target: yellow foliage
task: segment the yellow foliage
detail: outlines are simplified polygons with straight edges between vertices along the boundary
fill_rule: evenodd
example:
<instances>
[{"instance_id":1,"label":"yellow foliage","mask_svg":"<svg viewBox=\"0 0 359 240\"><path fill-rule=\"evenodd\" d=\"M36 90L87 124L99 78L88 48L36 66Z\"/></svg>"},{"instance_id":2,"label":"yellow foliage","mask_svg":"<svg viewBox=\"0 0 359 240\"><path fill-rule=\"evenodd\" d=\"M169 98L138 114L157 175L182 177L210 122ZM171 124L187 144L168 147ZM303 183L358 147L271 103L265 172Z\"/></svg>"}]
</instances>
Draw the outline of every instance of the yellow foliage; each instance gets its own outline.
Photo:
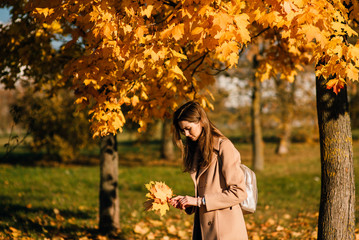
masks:
<instances>
[{"instance_id":1,"label":"yellow foliage","mask_svg":"<svg viewBox=\"0 0 359 240\"><path fill-rule=\"evenodd\" d=\"M92 105L92 129L96 137L121 131L126 119L140 123L140 130L145 129L147 123L152 121L153 117L169 116L179 103L195 98L205 106L210 106L211 95L207 90L213 79L198 73L207 72L215 61L220 61L227 67L237 67L238 53L250 43L263 43L266 48L260 61L256 76L262 80L279 75L287 81L293 81L302 65L308 64L310 60L316 64L325 59L326 65L317 67L316 74L328 78L330 74L336 74L341 79L335 82L329 81L327 86L337 93L347 80L357 81L359 65L359 46L345 42L345 36L356 36L357 32L350 25L353 19L359 15L359 5L355 3L349 11L341 1L313 0L263 0L203 1L179 1L168 4L155 0L145 2L137 0L116 1L78 0L76 5L69 0L59 1L54 5L51 1L33 0L30 5L34 18L46 28L55 33L61 33L59 22L67 22L75 25L80 31L73 35L76 42L80 35L86 44L84 55L68 64L64 71L67 77L73 79L74 88L79 94L77 103ZM124 116L120 109L124 103L131 110ZM36 32L37 37L43 36L41 29ZM118 103L110 102L111 98L118 99ZM86 102L82 97L92 100Z\"/></svg>"},{"instance_id":2,"label":"yellow foliage","mask_svg":"<svg viewBox=\"0 0 359 240\"><path fill-rule=\"evenodd\" d=\"M60 23L58 21L54 21L50 24L45 23L44 22L43 27L46 28L52 32L52 33L59 34L63 32L63 30Z\"/></svg>"},{"instance_id":3,"label":"yellow foliage","mask_svg":"<svg viewBox=\"0 0 359 240\"><path fill-rule=\"evenodd\" d=\"M55 10L56 9L50 8L35 8L34 11L34 13L39 14L46 18L47 17L53 14L54 14Z\"/></svg>"}]
</instances>

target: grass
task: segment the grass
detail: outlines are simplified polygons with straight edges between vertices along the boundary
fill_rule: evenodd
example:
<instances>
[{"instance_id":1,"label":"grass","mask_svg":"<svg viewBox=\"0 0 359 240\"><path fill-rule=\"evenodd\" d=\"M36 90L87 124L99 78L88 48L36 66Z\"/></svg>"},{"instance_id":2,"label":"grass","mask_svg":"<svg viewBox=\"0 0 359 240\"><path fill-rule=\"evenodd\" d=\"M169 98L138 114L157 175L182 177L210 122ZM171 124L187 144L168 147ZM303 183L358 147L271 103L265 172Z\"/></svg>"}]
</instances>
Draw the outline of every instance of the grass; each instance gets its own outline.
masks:
<instances>
[{"instance_id":1,"label":"grass","mask_svg":"<svg viewBox=\"0 0 359 240\"><path fill-rule=\"evenodd\" d=\"M97 233L98 215L98 200L99 170L98 166L69 166L51 167L8 165L2 164L0 168L0 238L43 239L47 238L68 239L106 239ZM278 156L274 154L274 144L266 144L265 149L266 162L265 171L257 174L259 193L258 211L254 214L245 216L250 238L261 237L260 239L315 239L320 195L320 169L319 148L318 144L293 144L289 156ZM152 212L143 212L142 204L145 200L146 191L144 184L150 181L165 181L167 185L173 188L175 194L193 195L193 184L188 174L182 172L178 163L168 164L157 159L158 143L132 145L127 142L119 145L119 153L121 161L119 169L119 184L121 211L121 225L122 231L118 239L189 239L191 231L192 218L173 208L162 218ZM240 152L244 163L250 166L251 146L247 144L236 145ZM359 158L354 154L357 177L358 175ZM359 142L354 142L354 153L359 152ZM356 177L356 188L359 188L359 179ZM359 228L357 212L356 228ZM358 203L359 197L357 192L356 197Z\"/></svg>"}]
</instances>

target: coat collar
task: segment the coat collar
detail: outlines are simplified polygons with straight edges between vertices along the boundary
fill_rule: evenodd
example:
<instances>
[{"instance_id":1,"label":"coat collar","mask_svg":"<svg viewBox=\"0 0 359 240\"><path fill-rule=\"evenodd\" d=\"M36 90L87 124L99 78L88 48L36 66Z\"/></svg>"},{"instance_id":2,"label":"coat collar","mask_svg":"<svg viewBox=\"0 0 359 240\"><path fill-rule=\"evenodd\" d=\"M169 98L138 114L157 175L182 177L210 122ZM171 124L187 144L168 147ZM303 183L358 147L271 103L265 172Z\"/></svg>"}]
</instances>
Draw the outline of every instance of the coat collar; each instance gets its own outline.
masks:
<instances>
[{"instance_id":1,"label":"coat collar","mask_svg":"<svg viewBox=\"0 0 359 240\"><path fill-rule=\"evenodd\" d=\"M219 137L214 137L213 142L213 148L215 151L219 151L219 147L221 140L221 138Z\"/></svg>"}]
</instances>

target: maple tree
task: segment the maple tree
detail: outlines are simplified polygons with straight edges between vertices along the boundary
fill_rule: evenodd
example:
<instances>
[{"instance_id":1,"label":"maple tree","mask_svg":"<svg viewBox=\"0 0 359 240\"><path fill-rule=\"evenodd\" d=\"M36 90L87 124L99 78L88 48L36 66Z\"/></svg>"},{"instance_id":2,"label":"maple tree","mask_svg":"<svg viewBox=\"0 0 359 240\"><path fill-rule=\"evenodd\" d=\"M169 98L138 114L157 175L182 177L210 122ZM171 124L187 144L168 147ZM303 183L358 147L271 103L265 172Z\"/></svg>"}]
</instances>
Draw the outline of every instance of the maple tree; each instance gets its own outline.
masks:
<instances>
[{"instance_id":1,"label":"maple tree","mask_svg":"<svg viewBox=\"0 0 359 240\"><path fill-rule=\"evenodd\" d=\"M79 97L77 103L91 106L92 126L95 136L101 136L121 130L127 118L134 120L140 124L140 131L154 117L163 117L168 111L177 107L177 103L184 99L196 98L204 105L211 106L208 100L210 94L200 91L215 80L205 73L209 66L216 67L215 59L221 61L231 68L238 62L238 53L251 39L249 31L250 23L257 22L261 28L279 29L280 38L287 40L290 52L302 57L295 60L291 65L279 64L285 67L281 77L292 82L303 57L312 58L316 63L325 55L329 63L316 69L316 73L327 79L332 73L337 73L337 77L326 84L337 94L344 85L347 79L358 80L358 47L344 41L344 36L356 34L348 24L357 7L356 2L352 3L355 10L350 12L345 6L349 1L336 1L332 3L324 0L266 1L131 1L51 1L36 0L30 3L35 18L47 25L65 21L73 23L72 38L67 47L82 37L86 47L85 54L67 65L65 72L71 79ZM266 79L272 72L275 67L268 58L263 64L259 73L261 79ZM122 104L132 105L132 109L125 117L121 109ZM302 56L303 48L308 48L311 52Z\"/></svg>"},{"instance_id":2,"label":"maple tree","mask_svg":"<svg viewBox=\"0 0 359 240\"><path fill-rule=\"evenodd\" d=\"M226 9L219 5L201 1L194 2L130 1L117 2L113 1L92 1L75 4L71 2L54 1L49 5L44 1L34 1L30 3L34 11L34 15L37 19L47 22L66 20L73 23L76 18L76 27L73 31L72 35L75 42L81 35L87 45L85 54L68 65L64 72L71 78L79 96L77 102L83 104L91 104L94 135L101 136L121 130L126 119L120 107L124 104L131 105L132 109L126 117L140 124L140 131L154 117L162 117L172 109L177 108L177 103L187 99L196 98L204 105L211 105L207 99L210 94L201 90L214 81L213 76L207 76L204 71L210 66L216 65L213 59L224 61L230 66L234 66L238 59L237 54L241 46L250 40L249 32L246 28L249 24L248 15L242 12L243 4L230 3L225 5ZM224 28L225 32L220 30Z\"/></svg>"}]
</instances>

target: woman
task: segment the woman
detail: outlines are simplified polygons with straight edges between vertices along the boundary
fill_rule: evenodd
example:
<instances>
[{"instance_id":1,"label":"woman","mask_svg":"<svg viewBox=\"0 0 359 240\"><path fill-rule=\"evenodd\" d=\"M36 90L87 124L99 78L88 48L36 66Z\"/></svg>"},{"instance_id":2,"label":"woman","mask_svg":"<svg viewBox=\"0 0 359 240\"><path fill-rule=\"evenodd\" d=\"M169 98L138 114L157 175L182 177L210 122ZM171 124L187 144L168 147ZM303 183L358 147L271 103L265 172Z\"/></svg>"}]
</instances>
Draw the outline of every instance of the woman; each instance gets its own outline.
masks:
<instances>
[{"instance_id":1,"label":"woman","mask_svg":"<svg viewBox=\"0 0 359 240\"><path fill-rule=\"evenodd\" d=\"M195 189L195 197L189 196L178 196L171 199L170 204L175 207L184 210L189 214L195 213L192 239L199 240L244 240L248 239L242 211L239 204L245 200L247 196L245 189L244 175L240 167L240 155L231 142L226 138L222 134L209 120L203 108L196 102L191 101L183 105L174 113L173 122L174 127L173 129L175 142L182 151L182 155L185 171L189 172L194 183ZM181 132L186 138L185 144L181 139Z\"/></svg>"}]
</instances>

